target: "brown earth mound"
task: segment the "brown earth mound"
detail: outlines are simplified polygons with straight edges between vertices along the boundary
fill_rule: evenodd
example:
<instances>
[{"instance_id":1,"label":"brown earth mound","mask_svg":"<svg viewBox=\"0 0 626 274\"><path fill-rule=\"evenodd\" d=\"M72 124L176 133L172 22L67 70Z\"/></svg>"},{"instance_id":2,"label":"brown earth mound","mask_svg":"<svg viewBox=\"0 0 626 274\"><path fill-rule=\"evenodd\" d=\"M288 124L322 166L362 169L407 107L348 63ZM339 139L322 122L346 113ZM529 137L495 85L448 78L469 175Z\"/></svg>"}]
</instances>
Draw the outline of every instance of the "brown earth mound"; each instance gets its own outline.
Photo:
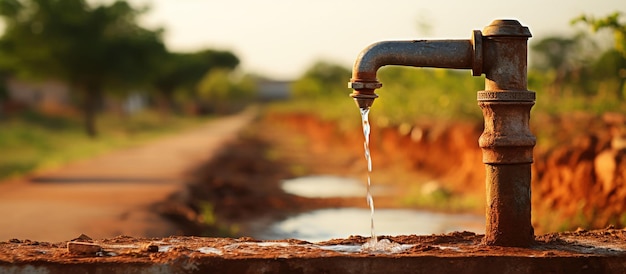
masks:
<instances>
[{"instance_id":1,"label":"brown earth mound","mask_svg":"<svg viewBox=\"0 0 626 274\"><path fill-rule=\"evenodd\" d=\"M582 113L575 113L567 116L555 117L534 117L531 124L533 133L539 137L534 157L532 189L533 193L533 224L538 233L571 230L581 227L589 229L600 228L612 225L623 228L626 224L626 116L618 113L607 113L600 117ZM484 166L481 159L482 155L477 141L482 131L482 125L457 122L451 123L439 122L395 126L377 127L374 120L372 130L373 156L376 160L375 167L386 175L384 168L391 166L401 166L430 174L450 192L471 194L480 197L480 201L484 201ZM287 123L296 131L300 131L314 140L317 147L327 146L326 151L331 151L338 146L352 148L354 155L360 154L362 135L358 129L349 132L342 130L333 124L308 115L270 117L271 123ZM484 202L476 206L483 209Z\"/></svg>"}]
</instances>

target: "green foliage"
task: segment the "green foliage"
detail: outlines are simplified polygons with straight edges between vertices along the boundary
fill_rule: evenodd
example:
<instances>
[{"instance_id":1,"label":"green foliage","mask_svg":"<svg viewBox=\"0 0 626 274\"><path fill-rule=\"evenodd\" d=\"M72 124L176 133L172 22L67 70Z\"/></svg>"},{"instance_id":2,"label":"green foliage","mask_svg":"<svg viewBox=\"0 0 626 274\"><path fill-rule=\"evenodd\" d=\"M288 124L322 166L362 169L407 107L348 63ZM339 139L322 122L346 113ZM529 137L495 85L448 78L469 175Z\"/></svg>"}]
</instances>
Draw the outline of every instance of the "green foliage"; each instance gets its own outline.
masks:
<instances>
[{"instance_id":1,"label":"green foliage","mask_svg":"<svg viewBox=\"0 0 626 274\"><path fill-rule=\"evenodd\" d=\"M347 85L347 81L350 77L350 70L338 65L323 61L321 61L316 63L304 73L302 77L294 82L292 86L292 93L295 98L303 99L322 98L326 98L336 96L345 92Z\"/></svg>"},{"instance_id":2,"label":"green foliage","mask_svg":"<svg viewBox=\"0 0 626 274\"><path fill-rule=\"evenodd\" d=\"M208 104L219 112L223 109L226 110L236 105L251 101L256 96L256 88L255 81L251 75L245 75L238 77L233 71L225 69L214 69L205 75L198 84L197 89L199 98Z\"/></svg>"},{"instance_id":3,"label":"green foliage","mask_svg":"<svg viewBox=\"0 0 626 274\"><path fill-rule=\"evenodd\" d=\"M621 12L615 12L603 18L595 18L591 16L583 15L572 20L572 25L581 22L590 26L594 32L603 29L608 29L613 32L614 44L614 49L602 54L594 63L592 76L596 77L603 81L617 82L617 86L612 91L617 95L617 99L624 101L626 97L626 22L620 22Z\"/></svg>"},{"instance_id":4,"label":"green foliage","mask_svg":"<svg viewBox=\"0 0 626 274\"><path fill-rule=\"evenodd\" d=\"M213 101L220 101L227 100L236 95L232 92L235 88L234 84L229 78L231 72L224 70L214 70L206 75L198 84L198 93L203 99L207 99Z\"/></svg>"},{"instance_id":5,"label":"green foliage","mask_svg":"<svg viewBox=\"0 0 626 274\"><path fill-rule=\"evenodd\" d=\"M432 191L424 191L429 183L412 185L408 190L406 190L400 198L403 205L411 207L424 208L442 211L453 212L468 212L481 210L481 202L479 202L478 197L470 195L464 195L456 193L453 193L443 188L439 188Z\"/></svg>"},{"instance_id":6,"label":"green foliage","mask_svg":"<svg viewBox=\"0 0 626 274\"><path fill-rule=\"evenodd\" d=\"M137 17L146 10L132 8L126 1L115 1L107 5L92 6L85 0L5 0L2 5L9 8L1 13L6 25L5 32L0 40L0 56L3 60L1 66L10 69L19 75L47 79L52 78L64 81L82 98L86 130L90 136L96 136L95 116L104 91L140 86L149 82L154 75L154 71L146 68L154 67L165 51L160 30L154 31L140 27L136 22Z\"/></svg>"},{"instance_id":7,"label":"green foliage","mask_svg":"<svg viewBox=\"0 0 626 274\"><path fill-rule=\"evenodd\" d=\"M374 103L373 109L370 115L380 123L389 125L410 122L425 118L458 119L473 120L481 118L481 112L476 103L476 91L483 89L484 77L472 77L468 71L455 71L439 69L430 69L389 66L379 70L378 76L383 85L381 89L376 91L380 97ZM299 79L292 85L292 91L297 98L289 106L275 107L282 111L313 112L325 119L336 120L343 123L347 114L353 109L355 119L358 119L358 110L348 95L351 91L347 86L350 74L348 69L325 62L319 62L312 67Z\"/></svg>"},{"instance_id":8,"label":"green foliage","mask_svg":"<svg viewBox=\"0 0 626 274\"><path fill-rule=\"evenodd\" d=\"M536 42L531 43L532 59L533 68L545 72L552 70L557 70L560 74L564 74L575 68L580 66L584 60L580 60L584 54L583 41L584 37L581 33L572 37L553 36L544 38Z\"/></svg>"},{"instance_id":9,"label":"green foliage","mask_svg":"<svg viewBox=\"0 0 626 274\"><path fill-rule=\"evenodd\" d=\"M102 84L126 84L137 83L139 79L146 80L149 75L145 67L156 64L157 60L154 56L164 51L160 31L153 31L142 28L136 24L135 19L144 11L134 9L123 1L116 1L107 6L103 5L92 7L84 0L25 0L16 2L21 7L11 12L13 16L5 16L6 28L2 41L2 50L11 61L15 69L25 74L46 78L50 77L63 79L74 85L91 83Z\"/></svg>"},{"instance_id":10,"label":"green foliage","mask_svg":"<svg viewBox=\"0 0 626 274\"><path fill-rule=\"evenodd\" d=\"M207 201L202 201L199 203L200 211L200 221L207 229L203 232L204 236L221 237L232 237L238 234L240 230L239 226L236 224L227 224L219 220L218 216L212 203Z\"/></svg>"},{"instance_id":11,"label":"green foliage","mask_svg":"<svg viewBox=\"0 0 626 274\"><path fill-rule=\"evenodd\" d=\"M215 69L222 69L233 70L238 66L239 60L234 54L228 51L220 51L207 49L201 51L189 53L168 53L163 56L157 70L159 75L155 80L155 86L160 92L167 93L171 93L178 89L181 90L193 90L199 81L208 73Z\"/></svg>"},{"instance_id":12,"label":"green foliage","mask_svg":"<svg viewBox=\"0 0 626 274\"><path fill-rule=\"evenodd\" d=\"M626 22L620 22L620 18L622 14L619 12L615 12L603 18L595 18L591 16L582 15L572 20L571 24L575 24L581 22L586 24L590 26L594 32L603 29L609 29L613 31L615 47L616 50L626 57Z\"/></svg>"},{"instance_id":13,"label":"green foliage","mask_svg":"<svg viewBox=\"0 0 626 274\"><path fill-rule=\"evenodd\" d=\"M472 77L468 71L460 71L403 67L385 67L379 71L379 80L383 83L383 87L377 92L380 97L375 101L374 106L376 114L379 118L391 124L399 125L406 122L411 123L421 119L445 119L476 120L483 116L476 102L476 92L483 89L484 77Z\"/></svg>"},{"instance_id":14,"label":"green foliage","mask_svg":"<svg viewBox=\"0 0 626 274\"><path fill-rule=\"evenodd\" d=\"M533 65L528 72L528 89L537 92L537 102L532 112L558 115L575 111L585 111L599 114L608 111L623 111L626 107L624 80L626 76L626 59L619 56L619 48L600 51L590 36L584 33L579 33L571 37L547 37L537 41L531 41ZM466 120L482 122L482 113L477 105L476 92L484 89L484 77L473 77L468 71L460 71L389 66L381 68L378 72L379 81L383 83L383 87L375 92L380 96L375 100L370 116L382 126L391 125L411 124L422 119ZM342 124L347 123L346 115L354 105L347 96L352 91L346 87L350 77L349 69L326 62L317 62L292 85L292 91L297 99L282 106L273 106L276 111L312 112L324 118L338 121ZM610 28L622 34L625 24L619 22L619 14L617 13L598 20L585 17L579 20L593 23L596 28ZM355 116L358 120L358 113L354 110ZM354 126L360 125L352 122Z\"/></svg>"}]
</instances>

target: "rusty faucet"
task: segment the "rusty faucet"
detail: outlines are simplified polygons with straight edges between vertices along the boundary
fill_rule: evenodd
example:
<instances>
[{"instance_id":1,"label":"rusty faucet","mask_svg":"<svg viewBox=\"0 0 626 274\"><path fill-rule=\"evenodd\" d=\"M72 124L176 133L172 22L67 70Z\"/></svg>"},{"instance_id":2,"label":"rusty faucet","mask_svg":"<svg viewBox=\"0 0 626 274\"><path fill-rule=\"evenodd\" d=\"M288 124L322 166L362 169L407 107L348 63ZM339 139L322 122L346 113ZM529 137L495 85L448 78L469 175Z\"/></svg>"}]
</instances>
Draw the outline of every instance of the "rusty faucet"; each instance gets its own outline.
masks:
<instances>
[{"instance_id":1,"label":"rusty faucet","mask_svg":"<svg viewBox=\"0 0 626 274\"><path fill-rule=\"evenodd\" d=\"M471 69L474 76L485 74L485 90L478 91L477 99L484 116L484 131L477 142L482 149L486 172L487 199L485 244L499 246L528 247L534 242L534 232L531 222L531 164L533 160L533 151L536 141L529 128L530 111L535 101L535 93L527 90L527 40L531 35L530 30L515 20L495 20L481 31L475 29L470 40L435 40L389 41L374 43L362 51L355 62L349 87L355 90L351 95L360 108L370 107L378 96L374 91L382 86L375 76L380 67L387 65L460 69Z\"/></svg>"}]
</instances>

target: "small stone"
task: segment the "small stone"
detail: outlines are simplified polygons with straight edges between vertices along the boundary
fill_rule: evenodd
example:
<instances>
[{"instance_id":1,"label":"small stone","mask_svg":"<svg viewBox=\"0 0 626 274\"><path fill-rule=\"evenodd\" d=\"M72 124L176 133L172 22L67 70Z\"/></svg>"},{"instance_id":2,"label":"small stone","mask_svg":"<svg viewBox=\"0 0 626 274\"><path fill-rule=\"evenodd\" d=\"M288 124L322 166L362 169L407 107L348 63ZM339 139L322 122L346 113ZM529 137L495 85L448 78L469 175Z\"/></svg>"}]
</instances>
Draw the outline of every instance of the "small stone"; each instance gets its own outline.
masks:
<instances>
[{"instance_id":1,"label":"small stone","mask_svg":"<svg viewBox=\"0 0 626 274\"><path fill-rule=\"evenodd\" d=\"M79 235L77 238L71 240L71 241L86 242L92 242L93 240L92 238L84 234Z\"/></svg>"},{"instance_id":2,"label":"small stone","mask_svg":"<svg viewBox=\"0 0 626 274\"><path fill-rule=\"evenodd\" d=\"M98 252L102 251L102 247L100 245L92 243L80 242L68 242L67 245L68 252L72 254L95 254Z\"/></svg>"}]
</instances>

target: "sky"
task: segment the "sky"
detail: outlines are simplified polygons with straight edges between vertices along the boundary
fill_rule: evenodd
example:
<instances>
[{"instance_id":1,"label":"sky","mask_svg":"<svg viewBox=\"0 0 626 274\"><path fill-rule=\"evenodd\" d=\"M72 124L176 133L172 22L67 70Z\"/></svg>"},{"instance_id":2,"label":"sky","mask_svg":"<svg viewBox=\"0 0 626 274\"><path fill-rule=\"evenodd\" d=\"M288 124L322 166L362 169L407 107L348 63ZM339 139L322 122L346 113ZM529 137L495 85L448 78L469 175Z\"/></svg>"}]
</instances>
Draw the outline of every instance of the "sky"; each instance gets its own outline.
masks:
<instances>
[{"instance_id":1,"label":"sky","mask_svg":"<svg viewBox=\"0 0 626 274\"><path fill-rule=\"evenodd\" d=\"M523 0L513 1L491 0L336 0L230 0L226 1L204 0L130 0L134 5L148 4L152 9L140 19L143 26L150 28L165 27L165 42L170 50L181 52L210 48L233 51L241 60L242 71L262 75L279 80L287 80L297 78L319 59L350 67L360 51L368 45L377 41L389 40L436 39L469 39L473 30L481 30L495 19L516 19L531 30L534 40L552 35L571 34L577 29L584 29L582 25L571 27L570 20L583 14L602 17L616 11L623 12L626 19L626 0Z\"/></svg>"}]
</instances>

